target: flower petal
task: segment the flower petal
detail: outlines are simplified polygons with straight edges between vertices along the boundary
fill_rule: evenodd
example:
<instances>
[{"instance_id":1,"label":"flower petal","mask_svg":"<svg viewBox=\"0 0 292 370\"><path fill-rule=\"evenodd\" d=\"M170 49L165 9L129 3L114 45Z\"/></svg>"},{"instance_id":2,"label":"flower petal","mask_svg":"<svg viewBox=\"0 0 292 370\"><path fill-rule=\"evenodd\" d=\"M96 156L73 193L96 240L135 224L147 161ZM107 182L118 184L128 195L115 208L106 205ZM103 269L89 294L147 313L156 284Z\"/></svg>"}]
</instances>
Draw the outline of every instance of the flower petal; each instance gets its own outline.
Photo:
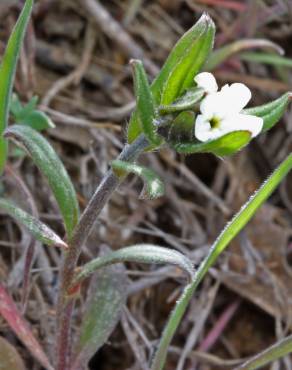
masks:
<instances>
[{"instance_id":1,"label":"flower petal","mask_svg":"<svg viewBox=\"0 0 292 370\"><path fill-rule=\"evenodd\" d=\"M225 134L224 130L221 129L221 127L216 128L212 128L209 121L202 115L198 115L196 119L195 128L195 137L199 140L203 142L205 142L209 140L213 140L220 137Z\"/></svg>"},{"instance_id":2,"label":"flower petal","mask_svg":"<svg viewBox=\"0 0 292 370\"><path fill-rule=\"evenodd\" d=\"M203 100L200 105L200 110L204 117L209 120L215 117L219 119L221 119L227 116L229 112L229 107L226 98L225 100L225 95L221 92L216 92L218 93L213 93L206 96Z\"/></svg>"},{"instance_id":3,"label":"flower petal","mask_svg":"<svg viewBox=\"0 0 292 370\"><path fill-rule=\"evenodd\" d=\"M225 108L226 108L226 113L228 113L224 116L228 116L232 114L239 113L247 104L250 100L252 95L250 89L245 85L241 83L235 83L231 85L226 85L222 87L221 91L218 93L222 93L222 102Z\"/></svg>"},{"instance_id":4,"label":"flower petal","mask_svg":"<svg viewBox=\"0 0 292 370\"><path fill-rule=\"evenodd\" d=\"M212 73L207 72L203 72L195 76L194 81L196 82L198 87L202 88L204 90L208 93L213 93L217 91L218 90L218 86L215 78Z\"/></svg>"},{"instance_id":5,"label":"flower petal","mask_svg":"<svg viewBox=\"0 0 292 370\"><path fill-rule=\"evenodd\" d=\"M262 118L251 115L240 114L236 114L234 115L229 117L221 122L221 126L222 130L230 132L232 131L245 130L250 131L252 136L253 137L257 136L261 131L263 127L263 120Z\"/></svg>"}]
</instances>

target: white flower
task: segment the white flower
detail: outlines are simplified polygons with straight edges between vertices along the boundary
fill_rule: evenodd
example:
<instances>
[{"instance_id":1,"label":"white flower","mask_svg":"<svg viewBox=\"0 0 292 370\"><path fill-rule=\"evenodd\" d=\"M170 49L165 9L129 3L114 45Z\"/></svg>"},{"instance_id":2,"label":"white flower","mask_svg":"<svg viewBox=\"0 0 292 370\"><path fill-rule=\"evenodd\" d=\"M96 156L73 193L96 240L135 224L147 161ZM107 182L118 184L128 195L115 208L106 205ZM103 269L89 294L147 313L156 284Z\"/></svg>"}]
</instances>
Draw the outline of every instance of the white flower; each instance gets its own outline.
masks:
<instances>
[{"instance_id":1,"label":"white flower","mask_svg":"<svg viewBox=\"0 0 292 370\"><path fill-rule=\"evenodd\" d=\"M207 93L212 93L217 91L218 90L218 86L215 78L212 73L207 72L203 72L195 76L194 80L197 84L197 87L199 87L203 89Z\"/></svg>"},{"instance_id":2,"label":"white flower","mask_svg":"<svg viewBox=\"0 0 292 370\"><path fill-rule=\"evenodd\" d=\"M197 139L203 142L216 139L230 132L244 130L250 132L253 138L261 132L263 124L263 119L259 117L240 113L247 104L251 98L251 93L248 87L241 83L235 83L231 85L226 85L218 92L209 93L202 101L200 105L200 110L201 114L197 116L195 127L195 135ZM214 84L213 77L209 79L209 87ZM205 86L208 86L208 81L204 81Z\"/></svg>"}]
</instances>

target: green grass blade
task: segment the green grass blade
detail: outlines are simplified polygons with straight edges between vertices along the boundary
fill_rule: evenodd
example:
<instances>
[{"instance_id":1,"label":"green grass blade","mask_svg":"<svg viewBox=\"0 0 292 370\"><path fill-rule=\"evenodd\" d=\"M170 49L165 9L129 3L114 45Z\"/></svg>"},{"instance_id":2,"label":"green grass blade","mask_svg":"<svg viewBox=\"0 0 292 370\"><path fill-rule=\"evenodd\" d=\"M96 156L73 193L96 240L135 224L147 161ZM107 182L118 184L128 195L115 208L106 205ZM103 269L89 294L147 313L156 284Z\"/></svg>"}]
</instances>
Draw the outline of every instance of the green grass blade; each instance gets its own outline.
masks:
<instances>
[{"instance_id":1,"label":"green grass blade","mask_svg":"<svg viewBox=\"0 0 292 370\"><path fill-rule=\"evenodd\" d=\"M21 125L14 125L7 128L4 135L5 137L13 140L22 147L24 147L36 165L47 180L59 206L64 222L68 238L71 237L73 230L77 223L79 215L79 208L76 194L74 188L65 168L56 153L52 147L44 137L36 131L27 126Z\"/></svg>"},{"instance_id":2,"label":"green grass blade","mask_svg":"<svg viewBox=\"0 0 292 370\"><path fill-rule=\"evenodd\" d=\"M32 0L27 0L16 24L8 42L5 53L3 57L1 66L0 67L0 174L2 173L6 162L7 152L7 143L2 135L7 125L10 101L11 97L15 74L18 60L24 36L31 13L34 1Z\"/></svg>"},{"instance_id":3,"label":"green grass blade","mask_svg":"<svg viewBox=\"0 0 292 370\"><path fill-rule=\"evenodd\" d=\"M169 345L172 339L194 293L199 284L210 268L216 261L218 257L249 221L255 213L277 187L292 168L292 154L290 154L264 183L259 189L249 200L229 223L221 233L211 248L208 254L201 264L196 272L193 280L185 289L181 297L175 307L164 330L159 346L153 361L151 369L154 370L162 370L164 366Z\"/></svg>"},{"instance_id":4,"label":"green grass blade","mask_svg":"<svg viewBox=\"0 0 292 370\"><path fill-rule=\"evenodd\" d=\"M261 352L240 366L233 370L255 370L260 368L289 354L292 352L292 335L291 335L279 341L273 345Z\"/></svg>"},{"instance_id":5,"label":"green grass blade","mask_svg":"<svg viewBox=\"0 0 292 370\"><path fill-rule=\"evenodd\" d=\"M192 262L185 256L181 253L175 250L150 244L139 244L132 246L126 247L95 259L89 262L83 266L81 272L78 273L72 284L74 286L79 284L90 275L100 269L112 264L127 262L133 262L151 264L168 264L176 266L188 273L191 278L194 276L194 270Z\"/></svg>"},{"instance_id":6,"label":"green grass blade","mask_svg":"<svg viewBox=\"0 0 292 370\"><path fill-rule=\"evenodd\" d=\"M68 248L67 244L52 230L46 225L15 205L15 204L8 200L0 198L0 208L3 209L12 217L28 229L31 234L38 240L49 246L57 246L63 248Z\"/></svg>"}]
</instances>

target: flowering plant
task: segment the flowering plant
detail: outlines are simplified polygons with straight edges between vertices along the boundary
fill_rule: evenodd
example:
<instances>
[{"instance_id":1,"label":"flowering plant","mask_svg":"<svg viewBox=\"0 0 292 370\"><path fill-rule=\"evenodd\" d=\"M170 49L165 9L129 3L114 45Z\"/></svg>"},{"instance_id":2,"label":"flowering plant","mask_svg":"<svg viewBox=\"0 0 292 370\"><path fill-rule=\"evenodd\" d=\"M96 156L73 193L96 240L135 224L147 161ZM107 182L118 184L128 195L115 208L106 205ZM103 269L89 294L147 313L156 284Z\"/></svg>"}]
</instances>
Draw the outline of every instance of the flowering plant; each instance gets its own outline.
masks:
<instances>
[{"instance_id":1,"label":"flowering plant","mask_svg":"<svg viewBox=\"0 0 292 370\"><path fill-rule=\"evenodd\" d=\"M27 0L18 22L10 38L0 69L0 172L4 171L7 159L8 140L12 140L23 148L45 177L58 204L66 232L65 238L61 237L34 216L21 209L9 199L0 198L0 208L21 223L37 240L51 247L59 247L62 251L63 262L60 268L60 282L56 312L56 357L53 365L32 332L28 324L7 292L4 284L0 283L0 313L14 332L43 367L50 370L83 370L97 350L105 343L119 319L127 297L127 280L121 270L113 268L114 264L131 261L155 264L167 263L177 266L187 273L188 283L176 305L163 332L150 365L152 370L163 370L170 343L194 293L211 266L292 168L292 155L286 158L256 193L237 214L222 232L195 272L191 259L179 252L169 248L146 244L130 246L106 253L77 268L82 249L98 216L114 191L130 172L138 176L145 182L143 195L154 198L162 195L165 190L163 182L153 171L140 165L138 159L142 153L168 145L179 153L190 153L208 152L220 156L231 155L242 149L250 140L274 126L286 110L290 97L290 92L285 94L276 100L259 107L245 108L251 98L251 91L242 82L224 86L219 90L214 76L205 70L208 57L213 63L217 54L212 54L215 31L213 20L206 14L180 39L171 52L160 72L150 86L142 61L132 60L136 106L127 129L127 144L118 158L111 163L111 169L107 172L81 215L74 187L62 163L50 144L35 128L43 128L53 124L35 109L35 101L23 108L14 98L11 105L11 93L18 56L34 0ZM91 281L85 312L77 339L72 337L71 327L76 299L81 293L82 283L90 277ZM291 336L241 367L243 369L254 369L291 351ZM25 264L24 298L25 303L34 250L28 247ZM7 127L9 107L17 124Z\"/></svg>"}]
</instances>

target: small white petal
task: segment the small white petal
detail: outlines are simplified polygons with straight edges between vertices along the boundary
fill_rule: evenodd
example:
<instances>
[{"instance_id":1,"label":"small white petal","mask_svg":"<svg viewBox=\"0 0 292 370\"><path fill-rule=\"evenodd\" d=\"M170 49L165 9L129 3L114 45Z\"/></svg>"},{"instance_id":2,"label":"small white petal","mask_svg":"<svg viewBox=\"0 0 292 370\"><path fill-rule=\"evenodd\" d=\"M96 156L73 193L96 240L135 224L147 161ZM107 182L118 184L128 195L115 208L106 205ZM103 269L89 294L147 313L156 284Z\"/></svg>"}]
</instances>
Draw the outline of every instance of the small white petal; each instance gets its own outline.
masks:
<instances>
[{"instance_id":1,"label":"small white petal","mask_svg":"<svg viewBox=\"0 0 292 370\"><path fill-rule=\"evenodd\" d=\"M197 84L197 86L203 89L208 93L213 93L217 91L218 90L218 86L215 78L212 73L207 72L203 72L195 76L194 80Z\"/></svg>"},{"instance_id":2,"label":"small white petal","mask_svg":"<svg viewBox=\"0 0 292 370\"><path fill-rule=\"evenodd\" d=\"M242 130L247 130L247 131L251 132L252 137L254 137L258 135L262 130L263 126L263 120L262 118L251 115L239 114L235 114L237 115L231 116L222 121L222 129L224 130L228 130L228 132Z\"/></svg>"},{"instance_id":3,"label":"small white petal","mask_svg":"<svg viewBox=\"0 0 292 370\"><path fill-rule=\"evenodd\" d=\"M212 128L209 121L205 119L206 118L202 115L198 115L196 119L195 128L195 137L199 140L203 142L205 142L209 140L213 140L220 137L225 134L225 131L220 127L216 128Z\"/></svg>"},{"instance_id":4,"label":"small white petal","mask_svg":"<svg viewBox=\"0 0 292 370\"><path fill-rule=\"evenodd\" d=\"M221 92L216 92L218 93L213 93L206 96L203 100L200 105L200 110L203 115L209 120L215 117L218 118L223 118L228 115L229 110L229 106L226 99L225 100L225 95Z\"/></svg>"},{"instance_id":5,"label":"small white petal","mask_svg":"<svg viewBox=\"0 0 292 370\"><path fill-rule=\"evenodd\" d=\"M245 85L241 83L235 83L231 85L226 85L222 88L220 92L221 92L223 96L222 100L224 101L224 106L229 108L227 108L228 115L238 113L245 107L250 100L251 98L251 92L249 88Z\"/></svg>"}]
</instances>

